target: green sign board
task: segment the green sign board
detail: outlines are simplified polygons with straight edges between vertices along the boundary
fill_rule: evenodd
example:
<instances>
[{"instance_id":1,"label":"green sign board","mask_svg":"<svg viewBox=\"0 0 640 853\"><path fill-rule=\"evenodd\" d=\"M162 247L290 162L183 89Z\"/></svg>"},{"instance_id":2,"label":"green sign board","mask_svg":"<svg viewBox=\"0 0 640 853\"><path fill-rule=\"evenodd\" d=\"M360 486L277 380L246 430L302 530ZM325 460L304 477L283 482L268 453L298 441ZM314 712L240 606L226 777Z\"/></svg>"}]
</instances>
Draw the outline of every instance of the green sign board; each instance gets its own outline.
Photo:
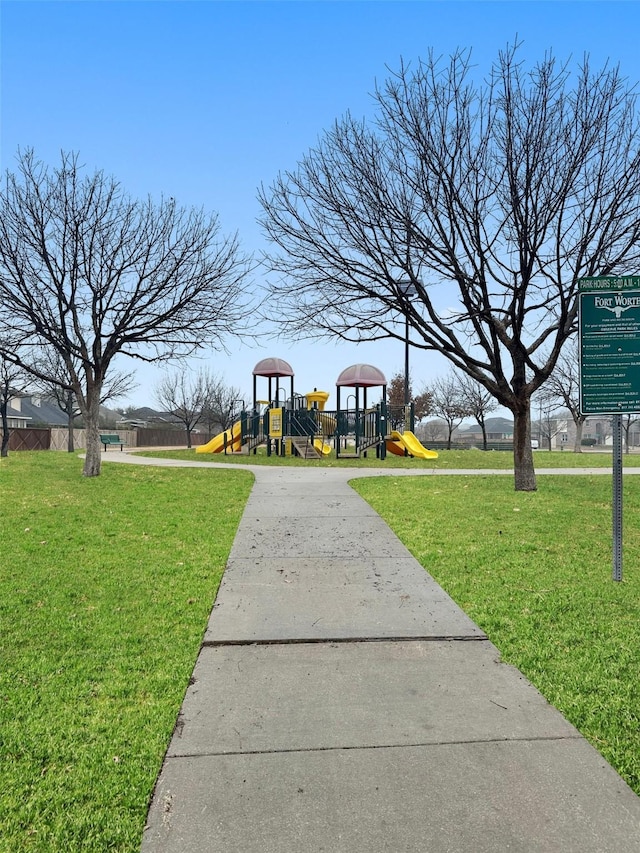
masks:
<instances>
[{"instance_id":1,"label":"green sign board","mask_svg":"<svg viewBox=\"0 0 640 853\"><path fill-rule=\"evenodd\" d=\"M619 414L640 412L640 276L598 277L580 279L579 284L580 375L580 409L582 414Z\"/></svg>"}]
</instances>

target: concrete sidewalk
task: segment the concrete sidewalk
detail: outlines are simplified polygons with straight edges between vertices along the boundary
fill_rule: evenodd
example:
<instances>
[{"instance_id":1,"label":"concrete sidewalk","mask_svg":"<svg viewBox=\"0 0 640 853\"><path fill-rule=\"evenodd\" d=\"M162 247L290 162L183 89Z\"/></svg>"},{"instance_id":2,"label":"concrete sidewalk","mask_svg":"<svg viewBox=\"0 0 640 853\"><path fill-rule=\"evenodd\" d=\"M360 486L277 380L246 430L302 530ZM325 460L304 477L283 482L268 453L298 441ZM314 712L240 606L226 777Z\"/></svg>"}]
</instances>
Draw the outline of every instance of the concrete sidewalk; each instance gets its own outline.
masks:
<instances>
[{"instance_id":1,"label":"concrete sidewalk","mask_svg":"<svg viewBox=\"0 0 640 853\"><path fill-rule=\"evenodd\" d=\"M500 663L498 651L418 564L379 516L346 483L355 472L328 468L254 468L256 482L243 516L193 675L157 784L142 844L143 853L429 853L504 851L568 851L600 853L640 850L640 800L604 760L516 669Z\"/></svg>"}]
</instances>

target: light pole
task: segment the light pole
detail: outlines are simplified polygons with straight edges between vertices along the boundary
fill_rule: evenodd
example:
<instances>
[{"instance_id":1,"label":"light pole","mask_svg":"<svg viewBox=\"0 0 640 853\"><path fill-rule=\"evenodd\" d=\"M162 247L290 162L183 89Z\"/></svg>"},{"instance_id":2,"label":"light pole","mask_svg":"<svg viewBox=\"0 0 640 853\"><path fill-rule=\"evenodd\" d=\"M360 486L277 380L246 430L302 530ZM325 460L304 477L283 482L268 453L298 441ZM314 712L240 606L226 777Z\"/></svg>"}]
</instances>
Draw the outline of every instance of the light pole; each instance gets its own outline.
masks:
<instances>
[{"instance_id":1,"label":"light pole","mask_svg":"<svg viewBox=\"0 0 640 853\"><path fill-rule=\"evenodd\" d=\"M409 314L408 307L404 305L405 323L405 354L404 377L404 405L406 410L410 403L409 387L410 383L409 376ZM416 286L410 282L401 282L399 286L404 297L408 300L416 296L417 292Z\"/></svg>"}]
</instances>

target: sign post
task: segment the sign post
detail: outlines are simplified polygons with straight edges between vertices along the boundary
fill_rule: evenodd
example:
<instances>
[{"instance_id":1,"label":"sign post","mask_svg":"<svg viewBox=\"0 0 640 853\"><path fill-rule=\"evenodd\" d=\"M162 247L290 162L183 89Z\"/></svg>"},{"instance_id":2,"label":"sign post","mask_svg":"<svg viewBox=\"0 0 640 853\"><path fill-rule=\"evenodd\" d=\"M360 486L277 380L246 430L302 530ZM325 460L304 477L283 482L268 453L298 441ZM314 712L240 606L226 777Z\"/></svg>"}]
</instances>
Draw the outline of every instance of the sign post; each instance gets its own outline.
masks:
<instances>
[{"instance_id":1,"label":"sign post","mask_svg":"<svg viewBox=\"0 0 640 853\"><path fill-rule=\"evenodd\" d=\"M613 424L613 493L612 498L613 522L613 580L622 581L622 414L640 412L640 276L594 277L579 279L580 393L580 414L611 415Z\"/></svg>"},{"instance_id":2,"label":"sign post","mask_svg":"<svg viewBox=\"0 0 640 853\"><path fill-rule=\"evenodd\" d=\"M613 581L622 581L622 529L623 525L622 518L622 430L621 415L613 415L613 484L612 507L613 535Z\"/></svg>"}]
</instances>

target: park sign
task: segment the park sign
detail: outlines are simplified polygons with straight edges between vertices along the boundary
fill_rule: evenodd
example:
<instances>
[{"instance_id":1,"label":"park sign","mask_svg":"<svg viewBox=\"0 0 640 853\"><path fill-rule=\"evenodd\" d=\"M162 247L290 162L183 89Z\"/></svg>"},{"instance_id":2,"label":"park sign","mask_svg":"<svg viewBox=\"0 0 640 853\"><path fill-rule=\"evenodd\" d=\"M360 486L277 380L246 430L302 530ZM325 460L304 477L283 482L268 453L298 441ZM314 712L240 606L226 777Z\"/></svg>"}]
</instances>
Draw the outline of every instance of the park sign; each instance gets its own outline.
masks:
<instances>
[{"instance_id":1,"label":"park sign","mask_svg":"<svg viewBox=\"0 0 640 853\"><path fill-rule=\"evenodd\" d=\"M580 381L580 412L584 415L613 415L640 412L640 276L622 276L618 277L592 277L579 279Z\"/></svg>"},{"instance_id":2,"label":"park sign","mask_svg":"<svg viewBox=\"0 0 640 853\"><path fill-rule=\"evenodd\" d=\"M580 397L580 414L612 415L612 482L613 580L622 581L622 414L640 413L640 276L623 276L619 277L593 277L579 279Z\"/></svg>"}]
</instances>

